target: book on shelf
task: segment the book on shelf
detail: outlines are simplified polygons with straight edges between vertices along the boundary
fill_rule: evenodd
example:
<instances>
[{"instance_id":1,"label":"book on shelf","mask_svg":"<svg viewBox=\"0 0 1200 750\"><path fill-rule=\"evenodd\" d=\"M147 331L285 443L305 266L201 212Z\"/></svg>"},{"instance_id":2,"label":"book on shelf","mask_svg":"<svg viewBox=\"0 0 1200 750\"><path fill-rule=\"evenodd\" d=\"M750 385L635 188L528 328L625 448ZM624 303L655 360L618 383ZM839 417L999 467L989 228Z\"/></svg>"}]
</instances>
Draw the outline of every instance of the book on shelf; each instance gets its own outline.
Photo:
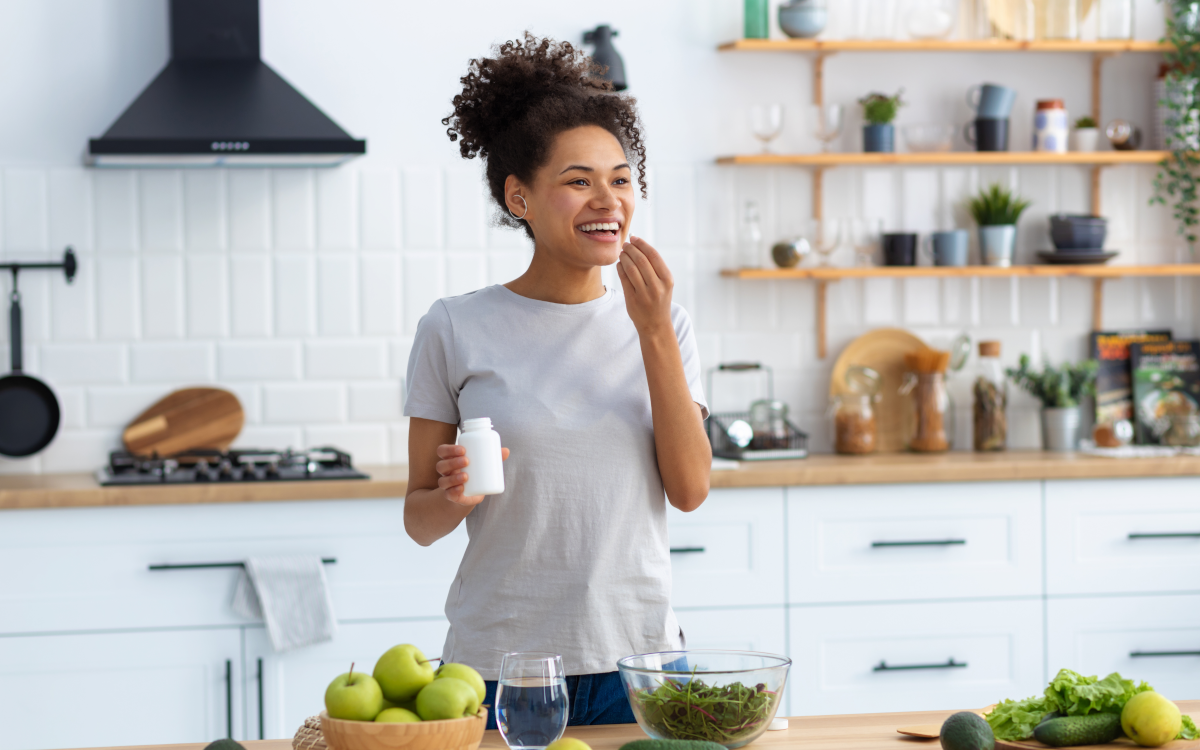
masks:
<instances>
[{"instance_id":1,"label":"book on shelf","mask_svg":"<svg viewBox=\"0 0 1200 750\"><path fill-rule=\"evenodd\" d=\"M1133 420L1132 373L1130 362L1130 346L1136 343L1170 342L1173 334L1170 330L1138 330L1134 331L1094 331L1090 337L1090 356L1098 362L1096 379L1095 420L1098 425L1123 420Z\"/></svg>"},{"instance_id":2,"label":"book on shelf","mask_svg":"<svg viewBox=\"0 0 1200 750\"><path fill-rule=\"evenodd\" d=\"M1178 438L1187 437L1200 413L1200 340L1137 343L1130 345L1136 440L1142 444L1180 445Z\"/></svg>"}]
</instances>

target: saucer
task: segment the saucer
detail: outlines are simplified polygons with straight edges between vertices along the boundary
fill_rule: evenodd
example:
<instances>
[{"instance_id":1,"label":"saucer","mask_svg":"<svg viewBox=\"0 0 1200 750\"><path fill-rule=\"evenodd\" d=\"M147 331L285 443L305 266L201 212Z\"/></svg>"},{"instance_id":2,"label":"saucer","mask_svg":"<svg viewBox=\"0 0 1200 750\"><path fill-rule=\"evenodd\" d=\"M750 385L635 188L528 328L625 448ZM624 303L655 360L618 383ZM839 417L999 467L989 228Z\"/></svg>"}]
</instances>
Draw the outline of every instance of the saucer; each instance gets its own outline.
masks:
<instances>
[{"instance_id":1,"label":"saucer","mask_svg":"<svg viewBox=\"0 0 1200 750\"><path fill-rule=\"evenodd\" d=\"M1117 256L1120 251L1070 251L1064 252L1048 251L1038 251L1037 255L1043 262L1051 264L1067 264L1071 265L1088 264L1102 264Z\"/></svg>"}]
</instances>

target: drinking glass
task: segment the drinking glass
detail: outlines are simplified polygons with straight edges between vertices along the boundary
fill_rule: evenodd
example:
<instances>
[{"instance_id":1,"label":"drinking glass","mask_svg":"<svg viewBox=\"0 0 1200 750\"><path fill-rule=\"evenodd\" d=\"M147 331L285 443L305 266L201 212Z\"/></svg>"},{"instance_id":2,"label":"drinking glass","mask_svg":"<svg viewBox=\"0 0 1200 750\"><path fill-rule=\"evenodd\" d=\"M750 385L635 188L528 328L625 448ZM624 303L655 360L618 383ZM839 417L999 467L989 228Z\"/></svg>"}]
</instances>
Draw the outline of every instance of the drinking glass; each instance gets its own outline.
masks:
<instances>
[{"instance_id":1,"label":"drinking glass","mask_svg":"<svg viewBox=\"0 0 1200 750\"><path fill-rule=\"evenodd\" d=\"M756 138L763 142L763 153L770 153L770 142L781 134L783 126L783 106L779 104L767 104L763 105L754 105L750 111L750 122L752 132Z\"/></svg>"},{"instance_id":2,"label":"drinking glass","mask_svg":"<svg viewBox=\"0 0 1200 750\"><path fill-rule=\"evenodd\" d=\"M860 218L850 220L850 241L855 251L855 265L861 267L870 267L875 265L875 258L883 231L883 222L879 219Z\"/></svg>"},{"instance_id":3,"label":"drinking glass","mask_svg":"<svg viewBox=\"0 0 1200 750\"><path fill-rule=\"evenodd\" d=\"M829 256L840 246L842 238L842 222L835 219L812 219L808 225L807 238L813 251L817 253L820 258L818 267L830 267Z\"/></svg>"},{"instance_id":4,"label":"drinking glass","mask_svg":"<svg viewBox=\"0 0 1200 750\"><path fill-rule=\"evenodd\" d=\"M843 119L843 109L841 104L823 104L819 105L811 105L808 111L813 134L821 143L823 153L829 153L831 143L840 137Z\"/></svg>"},{"instance_id":5,"label":"drinking glass","mask_svg":"<svg viewBox=\"0 0 1200 750\"><path fill-rule=\"evenodd\" d=\"M516 652L506 654L502 659L496 694L496 712L498 728L506 744L513 750L541 750L561 737L568 723L569 709L565 673L560 655L536 652Z\"/></svg>"}]
</instances>

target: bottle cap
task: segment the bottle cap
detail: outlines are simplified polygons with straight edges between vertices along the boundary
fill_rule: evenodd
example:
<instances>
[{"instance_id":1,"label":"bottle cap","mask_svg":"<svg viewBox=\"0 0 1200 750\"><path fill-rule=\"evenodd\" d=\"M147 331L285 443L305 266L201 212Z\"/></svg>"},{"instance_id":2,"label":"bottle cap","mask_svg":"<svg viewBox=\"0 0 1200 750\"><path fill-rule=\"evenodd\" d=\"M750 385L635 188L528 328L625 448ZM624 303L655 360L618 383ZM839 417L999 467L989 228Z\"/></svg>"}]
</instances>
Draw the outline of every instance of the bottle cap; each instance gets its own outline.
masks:
<instances>
[{"instance_id":1,"label":"bottle cap","mask_svg":"<svg viewBox=\"0 0 1200 750\"><path fill-rule=\"evenodd\" d=\"M981 341L979 344L979 352L980 356L991 357L999 357L1001 350L1001 342L997 341Z\"/></svg>"},{"instance_id":2,"label":"bottle cap","mask_svg":"<svg viewBox=\"0 0 1200 750\"><path fill-rule=\"evenodd\" d=\"M1047 100L1038 100L1036 103L1036 110L1053 109L1064 109L1064 104L1062 99L1049 99Z\"/></svg>"},{"instance_id":3,"label":"bottle cap","mask_svg":"<svg viewBox=\"0 0 1200 750\"><path fill-rule=\"evenodd\" d=\"M462 431L468 431L486 429L491 429L492 425L490 418L482 417L484 418L475 418L463 420Z\"/></svg>"},{"instance_id":4,"label":"bottle cap","mask_svg":"<svg viewBox=\"0 0 1200 750\"><path fill-rule=\"evenodd\" d=\"M774 731L787 730L789 726L788 719L781 717L777 717L772 720L768 728L768 731Z\"/></svg>"}]
</instances>

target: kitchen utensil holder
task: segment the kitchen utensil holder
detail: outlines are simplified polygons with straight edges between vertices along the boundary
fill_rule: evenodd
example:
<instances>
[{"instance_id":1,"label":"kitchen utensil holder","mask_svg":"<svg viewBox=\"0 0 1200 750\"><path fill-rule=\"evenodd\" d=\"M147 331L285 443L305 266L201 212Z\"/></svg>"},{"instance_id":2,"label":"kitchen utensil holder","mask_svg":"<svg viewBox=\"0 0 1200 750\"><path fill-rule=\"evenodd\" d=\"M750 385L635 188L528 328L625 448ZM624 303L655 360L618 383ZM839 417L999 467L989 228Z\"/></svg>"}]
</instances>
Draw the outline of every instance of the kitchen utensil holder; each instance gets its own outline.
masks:
<instances>
[{"instance_id":1,"label":"kitchen utensil holder","mask_svg":"<svg viewBox=\"0 0 1200 750\"><path fill-rule=\"evenodd\" d=\"M738 420L749 421L751 415L747 412L711 413L707 424L713 455L720 458L745 461L788 459L799 459L808 457L808 435L795 426L791 421L787 420L788 435L785 446L767 449L742 448L730 439L728 432L729 425ZM718 371L727 372L766 372L768 380L768 398L773 400L773 371L760 363L737 362L720 364L708 370L706 390L711 400L713 392L713 374Z\"/></svg>"}]
</instances>

